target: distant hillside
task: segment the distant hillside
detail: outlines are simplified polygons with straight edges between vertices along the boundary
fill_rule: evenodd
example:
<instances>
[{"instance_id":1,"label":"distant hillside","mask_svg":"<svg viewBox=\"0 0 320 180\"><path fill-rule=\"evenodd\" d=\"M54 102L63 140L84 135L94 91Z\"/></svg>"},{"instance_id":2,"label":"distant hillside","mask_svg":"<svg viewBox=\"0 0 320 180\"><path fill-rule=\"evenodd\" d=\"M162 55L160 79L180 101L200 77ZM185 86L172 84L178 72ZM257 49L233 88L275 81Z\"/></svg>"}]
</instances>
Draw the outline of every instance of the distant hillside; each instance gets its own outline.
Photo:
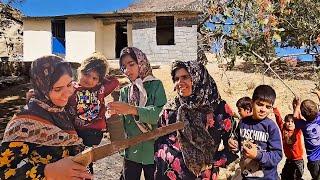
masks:
<instances>
[{"instance_id":1,"label":"distant hillside","mask_svg":"<svg viewBox=\"0 0 320 180\"><path fill-rule=\"evenodd\" d=\"M2 3L0 3L0 57L1 59L7 57L11 60L20 60L22 56L23 52L23 44L22 37L23 33L22 26L22 13L18 10L6 5Z\"/></svg>"}]
</instances>

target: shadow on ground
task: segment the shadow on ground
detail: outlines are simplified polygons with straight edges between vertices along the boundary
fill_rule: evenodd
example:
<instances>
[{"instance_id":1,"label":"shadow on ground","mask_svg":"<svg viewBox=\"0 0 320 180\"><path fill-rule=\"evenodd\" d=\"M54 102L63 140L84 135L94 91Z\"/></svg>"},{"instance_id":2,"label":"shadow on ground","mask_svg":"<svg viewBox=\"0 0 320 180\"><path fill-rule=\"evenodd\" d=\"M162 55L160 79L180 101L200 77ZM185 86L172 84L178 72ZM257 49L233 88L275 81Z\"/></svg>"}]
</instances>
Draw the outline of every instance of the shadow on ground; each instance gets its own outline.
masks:
<instances>
[{"instance_id":1,"label":"shadow on ground","mask_svg":"<svg viewBox=\"0 0 320 180\"><path fill-rule=\"evenodd\" d=\"M8 87L4 88L0 90L0 140L2 139L3 135L3 133L8 122L15 113L19 112L21 107L25 106L25 95L26 93L31 87L30 83L22 82L21 83Z\"/></svg>"}]
</instances>

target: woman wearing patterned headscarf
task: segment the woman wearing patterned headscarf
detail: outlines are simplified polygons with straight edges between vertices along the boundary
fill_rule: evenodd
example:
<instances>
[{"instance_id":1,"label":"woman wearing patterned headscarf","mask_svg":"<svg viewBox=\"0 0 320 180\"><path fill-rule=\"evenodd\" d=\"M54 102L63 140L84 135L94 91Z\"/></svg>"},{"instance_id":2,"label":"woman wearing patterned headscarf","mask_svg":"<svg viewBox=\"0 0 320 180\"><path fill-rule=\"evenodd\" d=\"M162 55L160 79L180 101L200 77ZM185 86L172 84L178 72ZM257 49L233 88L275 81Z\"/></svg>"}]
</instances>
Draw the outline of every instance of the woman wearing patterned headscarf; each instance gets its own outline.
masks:
<instances>
[{"instance_id":1,"label":"woman wearing patterned headscarf","mask_svg":"<svg viewBox=\"0 0 320 180\"><path fill-rule=\"evenodd\" d=\"M173 100L165 105L159 121L159 126L164 126L181 120L185 125L184 129L159 138L156 143L156 149L155 158L156 166L155 179L159 180L172 179L177 179L190 180L198 178L203 179L217 179L219 167L224 166L235 159L236 155L232 154L227 148L227 141L231 133L233 120L232 118L233 112L223 99L222 100L218 92L215 82L203 65L193 61L183 62L177 61L172 64L171 74L175 89L178 94ZM223 150L218 150L222 139L225 146Z\"/></svg>"},{"instance_id":2,"label":"woman wearing patterned headscarf","mask_svg":"<svg viewBox=\"0 0 320 180\"><path fill-rule=\"evenodd\" d=\"M119 62L121 70L128 78L130 80L130 84L120 90L120 95L119 102L112 102L108 104L110 114L122 114L123 123L126 134L128 138L150 131L157 127L157 121L162 108L166 102L166 96L162 82L153 76L151 67L145 54L140 50L134 47L128 47L121 50L120 62ZM147 180L154 179L154 171L155 169L153 155L154 157L154 140L150 140L129 148L124 151L124 165L122 173L122 179L139 180L141 175L141 171L143 168L145 179Z\"/></svg>"},{"instance_id":3,"label":"woman wearing patterned headscarf","mask_svg":"<svg viewBox=\"0 0 320 180\"><path fill-rule=\"evenodd\" d=\"M72 161L68 156L75 155L82 150L82 140L77 135L71 120L68 116L67 110L63 107L67 104L69 97L74 93L71 68L68 63L56 56L45 56L33 61L31 68L31 80L34 90L34 98L31 98L26 108L19 113L15 115L7 125L2 143L0 149L0 179L77 179L92 178L92 175L88 174L86 168Z\"/></svg>"}]
</instances>

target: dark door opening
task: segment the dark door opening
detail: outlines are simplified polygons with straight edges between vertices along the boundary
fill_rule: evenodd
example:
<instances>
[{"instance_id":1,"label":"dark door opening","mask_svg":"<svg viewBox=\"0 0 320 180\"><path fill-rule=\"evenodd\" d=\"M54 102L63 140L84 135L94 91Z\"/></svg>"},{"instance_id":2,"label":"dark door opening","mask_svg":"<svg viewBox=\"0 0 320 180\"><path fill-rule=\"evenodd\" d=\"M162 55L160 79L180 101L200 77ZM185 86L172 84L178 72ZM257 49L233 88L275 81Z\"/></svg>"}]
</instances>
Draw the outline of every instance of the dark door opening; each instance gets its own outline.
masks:
<instances>
[{"instance_id":1,"label":"dark door opening","mask_svg":"<svg viewBox=\"0 0 320 180\"><path fill-rule=\"evenodd\" d=\"M52 40L52 53L63 57L65 56L65 20L52 20L51 22Z\"/></svg>"},{"instance_id":2,"label":"dark door opening","mask_svg":"<svg viewBox=\"0 0 320 180\"><path fill-rule=\"evenodd\" d=\"M117 22L116 25L116 58L118 58L120 57L120 53L123 48L128 46L127 35L127 23L125 22Z\"/></svg>"}]
</instances>

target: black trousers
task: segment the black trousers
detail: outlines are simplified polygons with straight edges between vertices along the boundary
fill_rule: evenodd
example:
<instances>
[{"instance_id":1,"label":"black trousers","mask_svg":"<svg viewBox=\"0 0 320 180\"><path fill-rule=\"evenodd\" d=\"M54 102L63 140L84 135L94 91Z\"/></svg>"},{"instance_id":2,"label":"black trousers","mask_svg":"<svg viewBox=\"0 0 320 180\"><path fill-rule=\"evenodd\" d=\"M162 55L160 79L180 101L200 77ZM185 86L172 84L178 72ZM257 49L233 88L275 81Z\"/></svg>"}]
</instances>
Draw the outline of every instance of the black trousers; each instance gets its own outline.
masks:
<instances>
[{"instance_id":1,"label":"black trousers","mask_svg":"<svg viewBox=\"0 0 320 180\"><path fill-rule=\"evenodd\" d=\"M124 159L123 168L121 175L120 180L140 180L142 169L143 169L145 180L154 180L155 165L153 164L148 165L144 165L140 163L138 163L128 160Z\"/></svg>"},{"instance_id":2,"label":"black trousers","mask_svg":"<svg viewBox=\"0 0 320 180\"><path fill-rule=\"evenodd\" d=\"M89 130L78 130L77 132L78 136L82 138L83 139L83 143L85 146L92 147L94 145L99 145L103 137L103 132L91 129ZM88 167L89 170L92 175L93 173L93 163L90 163Z\"/></svg>"},{"instance_id":3,"label":"black trousers","mask_svg":"<svg viewBox=\"0 0 320 180\"><path fill-rule=\"evenodd\" d=\"M282 170L281 176L281 180L302 180L303 172L304 174L304 163L303 159L301 160L289 160L287 159L284 166Z\"/></svg>"},{"instance_id":4,"label":"black trousers","mask_svg":"<svg viewBox=\"0 0 320 180\"><path fill-rule=\"evenodd\" d=\"M320 160L311 162L309 161L307 164L308 170L309 170L313 180L320 180Z\"/></svg>"}]
</instances>

